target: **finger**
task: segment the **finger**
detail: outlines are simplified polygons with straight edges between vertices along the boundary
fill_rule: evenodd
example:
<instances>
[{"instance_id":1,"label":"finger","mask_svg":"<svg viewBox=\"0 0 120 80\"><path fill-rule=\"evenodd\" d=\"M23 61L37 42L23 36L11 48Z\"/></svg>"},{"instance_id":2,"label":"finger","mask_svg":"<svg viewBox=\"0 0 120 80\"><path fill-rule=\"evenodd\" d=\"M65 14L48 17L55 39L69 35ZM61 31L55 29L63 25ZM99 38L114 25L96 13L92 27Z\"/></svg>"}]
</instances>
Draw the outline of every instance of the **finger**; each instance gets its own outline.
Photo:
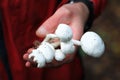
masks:
<instances>
[{"instance_id":1,"label":"finger","mask_svg":"<svg viewBox=\"0 0 120 80\"><path fill-rule=\"evenodd\" d=\"M25 60L29 60L28 59L29 54L27 53L23 55L23 59Z\"/></svg>"},{"instance_id":2,"label":"finger","mask_svg":"<svg viewBox=\"0 0 120 80\"><path fill-rule=\"evenodd\" d=\"M29 60L29 58L28 57L31 52L32 52L33 48L32 48L28 49L28 50L23 56L24 61L25 60Z\"/></svg>"},{"instance_id":3,"label":"finger","mask_svg":"<svg viewBox=\"0 0 120 80\"><path fill-rule=\"evenodd\" d=\"M73 39L79 40L83 34L84 30L84 24L81 20L80 18L75 18L75 16L71 24L70 25L71 29L72 27L73 35Z\"/></svg>"},{"instance_id":4,"label":"finger","mask_svg":"<svg viewBox=\"0 0 120 80\"><path fill-rule=\"evenodd\" d=\"M37 67L37 63L32 61L27 61L25 64L26 67Z\"/></svg>"},{"instance_id":5,"label":"finger","mask_svg":"<svg viewBox=\"0 0 120 80\"><path fill-rule=\"evenodd\" d=\"M35 49L33 48L30 48L30 50L29 48L27 52L29 55L32 51L33 50Z\"/></svg>"},{"instance_id":6,"label":"finger","mask_svg":"<svg viewBox=\"0 0 120 80\"><path fill-rule=\"evenodd\" d=\"M31 65L31 64L28 60L25 65L26 67L30 67Z\"/></svg>"}]
</instances>

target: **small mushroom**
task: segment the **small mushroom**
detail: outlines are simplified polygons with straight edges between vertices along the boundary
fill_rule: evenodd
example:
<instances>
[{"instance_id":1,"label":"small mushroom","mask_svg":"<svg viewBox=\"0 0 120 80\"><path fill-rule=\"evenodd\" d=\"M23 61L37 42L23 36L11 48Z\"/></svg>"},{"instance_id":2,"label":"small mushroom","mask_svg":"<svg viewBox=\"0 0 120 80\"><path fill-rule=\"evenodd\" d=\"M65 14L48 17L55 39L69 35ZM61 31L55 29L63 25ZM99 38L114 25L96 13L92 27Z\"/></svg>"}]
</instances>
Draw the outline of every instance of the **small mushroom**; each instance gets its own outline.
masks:
<instances>
[{"instance_id":1,"label":"small mushroom","mask_svg":"<svg viewBox=\"0 0 120 80\"><path fill-rule=\"evenodd\" d=\"M65 55L63 54L61 50L56 50L55 55L55 59L58 61L63 61L61 60L65 59Z\"/></svg>"},{"instance_id":2,"label":"small mushroom","mask_svg":"<svg viewBox=\"0 0 120 80\"><path fill-rule=\"evenodd\" d=\"M69 42L64 43L66 42L61 42L61 51L65 54L71 54L75 51L75 47L72 41L67 41Z\"/></svg>"},{"instance_id":3,"label":"small mushroom","mask_svg":"<svg viewBox=\"0 0 120 80\"><path fill-rule=\"evenodd\" d=\"M46 62L48 63L52 62L53 59L55 55L55 52L54 47L47 42L42 42L38 47L38 48L32 51L32 52L28 57L29 59L33 58L33 61L37 63L37 67L40 68L44 67Z\"/></svg>"},{"instance_id":4,"label":"small mushroom","mask_svg":"<svg viewBox=\"0 0 120 80\"><path fill-rule=\"evenodd\" d=\"M48 63L52 62L53 59L55 54L55 50L53 46L47 42L45 42L41 43L41 44L37 49L45 58L46 62Z\"/></svg>"},{"instance_id":5,"label":"small mushroom","mask_svg":"<svg viewBox=\"0 0 120 80\"><path fill-rule=\"evenodd\" d=\"M47 42L51 39L55 38L59 38L61 41L62 42L66 42L71 40L73 36L72 30L69 25L65 24L59 24L55 32L55 34L47 34L47 35L43 41L43 42Z\"/></svg>"},{"instance_id":6,"label":"small mushroom","mask_svg":"<svg viewBox=\"0 0 120 80\"><path fill-rule=\"evenodd\" d=\"M38 50L33 50L32 52L28 57L30 60L33 56L33 61L37 63L37 67L40 68L44 67L45 65L45 60L44 56L40 53L39 52Z\"/></svg>"},{"instance_id":7,"label":"small mushroom","mask_svg":"<svg viewBox=\"0 0 120 80\"><path fill-rule=\"evenodd\" d=\"M59 24L55 32L55 34L56 34L59 39L60 37L61 42L66 42L71 40L73 36L72 30L69 25L65 24Z\"/></svg>"}]
</instances>

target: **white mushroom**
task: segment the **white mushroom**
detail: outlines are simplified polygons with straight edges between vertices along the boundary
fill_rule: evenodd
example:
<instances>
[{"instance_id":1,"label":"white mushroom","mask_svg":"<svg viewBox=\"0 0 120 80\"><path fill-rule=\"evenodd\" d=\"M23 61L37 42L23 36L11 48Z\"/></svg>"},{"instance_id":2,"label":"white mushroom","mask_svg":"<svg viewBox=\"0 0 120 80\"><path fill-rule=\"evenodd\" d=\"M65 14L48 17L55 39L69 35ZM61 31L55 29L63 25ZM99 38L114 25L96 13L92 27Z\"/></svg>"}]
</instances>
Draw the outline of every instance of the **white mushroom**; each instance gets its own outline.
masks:
<instances>
[{"instance_id":1,"label":"white mushroom","mask_svg":"<svg viewBox=\"0 0 120 80\"><path fill-rule=\"evenodd\" d=\"M44 67L46 62L48 63L52 62L53 59L55 55L55 51L53 47L53 46L46 42L42 42L44 43L40 43L42 44L36 49L32 51L32 52L28 57L29 59L33 58L33 61L37 63L37 67L40 68Z\"/></svg>"},{"instance_id":2,"label":"white mushroom","mask_svg":"<svg viewBox=\"0 0 120 80\"><path fill-rule=\"evenodd\" d=\"M55 59L58 61L63 61L61 60L65 59L65 55L63 54L61 50L56 50L55 55Z\"/></svg>"},{"instance_id":3,"label":"white mushroom","mask_svg":"<svg viewBox=\"0 0 120 80\"><path fill-rule=\"evenodd\" d=\"M32 52L28 57L30 60L33 56L33 61L37 63L37 67L40 68L44 67L45 65L45 60L44 56L40 53L39 52L38 50L33 50Z\"/></svg>"},{"instance_id":4,"label":"white mushroom","mask_svg":"<svg viewBox=\"0 0 120 80\"><path fill-rule=\"evenodd\" d=\"M64 43L66 42L61 42L61 51L65 54L71 54L75 51L75 47L72 41L67 41L69 42Z\"/></svg>"},{"instance_id":5,"label":"white mushroom","mask_svg":"<svg viewBox=\"0 0 120 80\"><path fill-rule=\"evenodd\" d=\"M70 28L71 27L65 24L59 24L55 32L55 34L47 34L47 35L43 41L44 42L46 42L50 40L51 39L55 38L59 38L61 41L62 42L66 42L71 40L73 36L72 29Z\"/></svg>"},{"instance_id":6,"label":"white mushroom","mask_svg":"<svg viewBox=\"0 0 120 80\"><path fill-rule=\"evenodd\" d=\"M59 24L55 32L55 34L56 34L59 39L60 37L61 42L66 42L71 40L73 36L72 30L69 25L65 24Z\"/></svg>"},{"instance_id":7,"label":"white mushroom","mask_svg":"<svg viewBox=\"0 0 120 80\"><path fill-rule=\"evenodd\" d=\"M82 36L80 41L74 40L72 40L75 45L81 46L82 50L87 54L94 57L100 57L103 53L105 49L104 42L103 41L98 34L97 34L94 32L91 31L84 33L83 36Z\"/></svg>"},{"instance_id":8,"label":"white mushroom","mask_svg":"<svg viewBox=\"0 0 120 80\"><path fill-rule=\"evenodd\" d=\"M94 57L98 57L102 55L105 49L104 43L102 39L101 39L99 35L94 32L86 32L81 38L81 46L84 52L88 54L89 55L93 56Z\"/></svg>"},{"instance_id":9,"label":"white mushroom","mask_svg":"<svg viewBox=\"0 0 120 80\"><path fill-rule=\"evenodd\" d=\"M37 49L45 58L46 62L48 63L52 62L53 59L55 55L55 51L54 47L47 42L43 42Z\"/></svg>"}]
</instances>

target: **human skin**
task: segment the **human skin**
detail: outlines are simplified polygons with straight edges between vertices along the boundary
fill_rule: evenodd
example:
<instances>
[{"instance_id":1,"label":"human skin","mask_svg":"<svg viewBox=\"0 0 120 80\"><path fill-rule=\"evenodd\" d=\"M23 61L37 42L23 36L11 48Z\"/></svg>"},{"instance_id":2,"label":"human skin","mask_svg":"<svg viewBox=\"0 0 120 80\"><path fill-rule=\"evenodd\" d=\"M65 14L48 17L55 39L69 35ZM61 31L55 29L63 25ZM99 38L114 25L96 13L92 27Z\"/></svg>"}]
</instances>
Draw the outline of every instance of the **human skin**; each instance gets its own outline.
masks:
<instances>
[{"instance_id":1,"label":"human skin","mask_svg":"<svg viewBox=\"0 0 120 80\"><path fill-rule=\"evenodd\" d=\"M60 23L68 24L71 28L73 32L73 39L79 40L80 39L82 35L84 30L84 26L88 18L89 12L88 8L87 7L84 3L78 2L79 3L66 4L62 6L57 10L56 11L53 15L49 18L37 29L36 34L39 38L44 38L47 34L52 33L54 33L57 27ZM62 61L58 61L54 60L50 63L47 63L45 67L53 67L60 66L66 63L70 62L74 59L75 55L76 54L67 54L65 59ZM29 48L31 49L28 49L27 54L26 52L23 56L23 59L27 61L26 62L25 66L28 67L34 66L33 62L28 59L28 55L32 52L33 48Z\"/></svg>"}]
</instances>

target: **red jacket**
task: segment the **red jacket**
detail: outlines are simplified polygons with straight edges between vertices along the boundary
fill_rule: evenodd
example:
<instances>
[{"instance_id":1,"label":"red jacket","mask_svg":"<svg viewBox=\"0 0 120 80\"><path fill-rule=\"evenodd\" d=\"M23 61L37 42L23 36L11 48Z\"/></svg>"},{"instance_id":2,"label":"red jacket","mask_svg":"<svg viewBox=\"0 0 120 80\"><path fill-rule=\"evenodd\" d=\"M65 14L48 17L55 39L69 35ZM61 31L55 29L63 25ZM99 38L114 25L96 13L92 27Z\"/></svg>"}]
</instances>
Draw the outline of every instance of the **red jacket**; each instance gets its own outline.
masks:
<instances>
[{"instance_id":1,"label":"red jacket","mask_svg":"<svg viewBox=\"0 0 120 80\"><path fill-rule=\"evenodd\" d=\"M10 68L13 80L54 80L80 80L82 76L83 72L82 71L82 67L80 61L80 59L76 57L76 58L72 63L66 64L58 68L49 68L43 69L31 68L27 68L24 66L25 62L22 57L25 52L29 48L31 47L34 40L38 39L35 34L36 29L40 26L42 22L52 15L57 8L58 6L58 4L56 4L57 0L0 0L0 10L2 14L2 19L4 35L7 52L9 64L10 64ZM94 13L97 17L103 9L105 5L105 0L92 0L94 4ZM8 77L4 67L1 61L0 62L0 80L8 80ZM67 2L67 0L62 0L61 4L63 4Z\"/></svg>"}]
</instances>

